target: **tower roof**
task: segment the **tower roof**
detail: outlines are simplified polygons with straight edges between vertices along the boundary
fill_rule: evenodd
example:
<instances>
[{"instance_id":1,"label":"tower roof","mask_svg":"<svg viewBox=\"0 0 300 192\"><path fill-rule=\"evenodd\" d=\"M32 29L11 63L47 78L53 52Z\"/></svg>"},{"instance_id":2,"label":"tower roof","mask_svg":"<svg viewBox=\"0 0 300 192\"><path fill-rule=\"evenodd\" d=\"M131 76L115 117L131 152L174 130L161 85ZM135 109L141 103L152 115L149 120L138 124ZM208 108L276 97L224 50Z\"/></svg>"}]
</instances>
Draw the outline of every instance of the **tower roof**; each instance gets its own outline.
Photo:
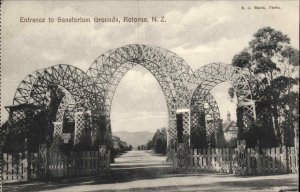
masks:
<instances>
[{"instance_id":1,"label":"tower roof","mask_svg":"<svg viewBox=\"0 0 300 192\"><path fill-rule=\"evenodd\" d=\"M230 113L228 109L227 117L227 121L230 122L231 120L230 116L232 115Z\"/></svg>"}]
</instances>

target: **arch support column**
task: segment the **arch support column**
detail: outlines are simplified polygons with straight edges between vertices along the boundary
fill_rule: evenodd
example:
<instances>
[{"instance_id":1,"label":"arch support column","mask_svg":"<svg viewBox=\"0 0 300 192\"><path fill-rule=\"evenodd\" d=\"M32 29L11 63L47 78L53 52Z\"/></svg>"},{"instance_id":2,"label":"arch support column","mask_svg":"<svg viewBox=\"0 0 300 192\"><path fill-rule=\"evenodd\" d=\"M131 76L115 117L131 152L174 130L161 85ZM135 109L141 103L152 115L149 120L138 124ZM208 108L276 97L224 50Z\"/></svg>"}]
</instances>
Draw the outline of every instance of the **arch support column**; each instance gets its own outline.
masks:
<instances>
[{"instance_id":1,"label":"arch support column","mask_svg":"<svg viewBox=\"0 0 300 192\"><path fill-rule=\"evenodd\" d=\"M206 127L205 112L204 110L192 110L191 113L191 147L194 148L200 148L204 146L207 146L208 143L207 138L208 135Z\"/></svg>"},{"instance_id":2,"label":"arch support column","mask_svg":"<svg viewBox=\"0 0 300 192\"><path fill-rule=\"evenodd\" d=\"M256 114L255 101L253 100L245 102L242 101L238 103L238 107L242 108L243 110L243 115L242 119L243 123L243 126L245 130L249 130L250 126L254 125L253 124L256 120Z\"/></svg>"},{"instance_id":3,"label":"arch support column","mask_svg":"<svg viewBox=\"0 0 300 192\"><path fill-rule=\"evenodd\" d=\"M51 146L51 150L58 151L60 151L60 149L62 145L62 141L61 137L63 130L63 122L53 122L53 128L54 126L53 135L53 140Z\"/></svg>"},{"instance_id":4,"label":"arch support column","mask_svg":"<svg viewBox=\"0 0 300 192\"><path fill-rule=\"evenodd\" d=\"M107 134L107 120L105 115L97 112L92 112L91 115L92 124L91 137L92 145L94 146L103 145L107 144L105 135Z\"/></svg>"},{"instance_id":5,"label":"arch support column","mask_svg":"<svg viewBox=\"0 0 300 192\"><path fill-rule=\"evenodd\" d=\"M91 111L83 111L81 112L75 112L75 121L74 140L74 144L75 146L80 144L84 145L88 144L91 144L91 128L92 126ZM90 145L86 145L88 146Z\"/></svg>"},{"instance_id":6,"label":"arch support column","mask_svg":"<svg viewBox=\"0 0 300 192\"><path fill-rule=\"evenodd\" d=\"M182 108L184 109L177 109L176 112L176 123L177 135L177 139L178 143L182 143L187 141L189 145L190 143L190 133L191 127L190 129L191 124L190 109L186 108Z\"/></svg>"}]
</instances>

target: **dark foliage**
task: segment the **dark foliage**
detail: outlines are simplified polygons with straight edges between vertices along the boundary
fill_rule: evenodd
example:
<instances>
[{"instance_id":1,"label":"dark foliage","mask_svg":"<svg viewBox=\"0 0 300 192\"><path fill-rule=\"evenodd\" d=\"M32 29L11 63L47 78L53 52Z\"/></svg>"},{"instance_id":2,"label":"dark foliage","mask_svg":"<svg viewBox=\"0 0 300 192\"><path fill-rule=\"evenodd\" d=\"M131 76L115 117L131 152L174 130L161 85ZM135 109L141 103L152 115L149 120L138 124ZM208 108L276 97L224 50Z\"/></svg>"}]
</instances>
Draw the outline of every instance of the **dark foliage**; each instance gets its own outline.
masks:
<instances>
[{"instance_id":1,"label":"dark foliage","mask_svg":"<svg viewBox=\"0 0 300 192\"><path fill-rule=\"evenodd\" d=\"M147 150L154 150L155 153L162 154L166 154L167 146L167 133L166 128L160 128L162 129L158 129L154 135L151 141L148 141L145 147Z\"/></svg>"},{"instance_id":2,"label":"dark foliage","mask_svg":"<svg viewBox=\"0 0 300 192\"><path fill-rule=\"evenodd\" d=\"M295 67L299 65L299 51L289 46L290 40L288 36L270 27L265 27L260 29L254 34L254 38L249 43L249 47L245 49L234 57L232 61L233 65L243 68L247 68L249 72L258 77L257 85L253 92L254 100L256 100L256 113L257 119L256 124L252 125L250 130L245 131L243 125L243 109L237 109L237 122L239 129L239 139L246 139L250 145L257 143L261 146L265 147L283 145L291 146L293 142L295 125L295 121L298 121L292 111L299 111L298 106L298 101L299 93L297 89L295 92L295 87L298 87L299 77L299 72L296 76L292 75L295 71Z\"/></svg>"}]
</instances>

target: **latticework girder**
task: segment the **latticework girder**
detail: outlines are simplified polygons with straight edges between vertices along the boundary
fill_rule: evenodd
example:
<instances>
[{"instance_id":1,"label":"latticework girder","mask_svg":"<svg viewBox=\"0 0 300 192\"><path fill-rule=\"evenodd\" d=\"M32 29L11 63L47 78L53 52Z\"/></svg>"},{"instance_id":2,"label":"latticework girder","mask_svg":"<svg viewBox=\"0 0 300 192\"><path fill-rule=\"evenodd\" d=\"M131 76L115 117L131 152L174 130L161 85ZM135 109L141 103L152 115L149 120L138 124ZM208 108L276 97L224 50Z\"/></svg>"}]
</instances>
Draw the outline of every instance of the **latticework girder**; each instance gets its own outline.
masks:
<instances>
[{"instance_id":1,"label":"latticework girder","mask_svg":"<svg viewBox=\"0 0 300 192\"><path fill-rule=\"evenodd\" d=\"M65 118L66 113L69 113L75 110L76 104L76 103L72 95L70 94L66 94L62 99L59 105L56 115L56 122L63 122L64 116ZM70 115L71 117L73 116L71 115Z\"/></svg>"},{"instance_id":2,"label":"latticework girder","mask_svg":"<svg viewBox=\"0 0 300 192\"><path fill-rule=\"evenodd\" d=\"M94 95L97 91L97 98L101 102L100 96L102 92L97 90L98 87L94 85L90 77L86 75L83 71L77 68L70 65L63 64L59 64L54 66L39 70L36 71L26 77L19 85L15 94L13 102L14 105L18 104L31 103L38 106L42 106L47 104L48 100L47 95L51 86L62 87L68 91L74 98L75 102L81 102L83 99L87 106L85 107L92 108L95 99Z\"/></svg>"},{"instance_id":3,"label":"latticework girder","mask_svg":"<svg viewBox=\"0 0 300 192\"><path fill-rule=\"evenodd\" d=\"M246 128L248 128L255 119L255 106L252 97L253 83L252 85L253 77L247 71L237 67L231 65L220 63L213 63L204 66L195 71L195 80L198 85L193 94L191 98L191 111L202 111L205 113L206 121L206 130L209 135L213 134L220 125L218 120L220 117L218 106L210 92L212 88L219 84L223 82L229 82L232 86L237 96L238 105L242 105L245 109L245 114L243 118L244 122ZM196 121L192 121L192 127L199 126Z\"/></svg>"},{"instance_id":4,"label":"latticework girder","mask_svg":"<svg viewBox=\"0 0 300 192\"><path fill-rule=\"evenodd\" d=\"M58 100L54 120L56 129L52 136L57 136L62 133L64 118L75 123L75 130L79 135L74 137L75 145L80 142L80 134L86 135L84 126L88 123L88 130L98 137L105 137L96 131L105 125L105 133L111 134L110 116L112 101L116 90L121 80L126 73L137 65L140 65L147 69L157 80L165 96L168 109L169 121L168 136L168 140L177 140L176 117L176 112L180 109L185 109L189 111L183 114L184 126L183 134L190 135L190 128L200 126L200 130L204 130L210 139L220 127L220 117L218 105L210 92L213 87L220 83L226 81L232 84L237 96L239 106L243 106L245 115L243 117L246 129L255 119L255 104L252 99L253 81L254 77L244 70L230 65L219 63L213 63L200 68L194 73L188 64L174 53L158 47L144 45L132 44L108 51L97 58L92 64L86 73L75 67L68 65L57 65L36 71L29 75L22 81L18 87L13 101L13 105L32 105L48 111L54 96ZM19 129L18 122L26 121L28 111L23 110L15 110L10 112L10 124L15 126L9 129ZM83 116L87 111L91 111L88 118L86 123Z\"/></svg>"},{"instance_id":5,"label":"latticework girder","mask_svg":"<svg viewBox=\"0 0 300 192\"><path fill-rule=\"evenodd\" d=\"M97 58L90 67L86 74L92 77L95 83L103 93L105 106L104 112L107 120L107 128L110 132L110 113L113 96L122 77L132 68L137 65L141 65L150 71L157 80L161 87L166 99L169 116L169 127L168 131L169 135L169 139L175 139L177 135L176 124L176 109L181 108L188 108L191 93L191 89L189 87L191 76L193 76L193 71L186 62L175 54L167 50L157 47L145 45L141 45L133 44L114 49L107 52Z\"/></svg>"},{"instance_id":6,"label":"latticework girder","mask_svg":"<svg viewBox=\"0 0 300 192\"><path fill-rule=\"evenodd\" d=\"M75 122L74 141L74 145L77 145L81 143L82 141L85 144L89 143L91 138L92 122L91 111L86 111L84 112L76 112L74 116L75 116Z\"/></svg>"},{"instance_id":7,"label":"latticework girder","mask_svg":"<svg viewBox=\"0 0 300 192\"><path fill-rule=\"evenodd\" d=\"M60 124L66 116L72 119L75 113L74 108L78 109L83 108L83 110L88 110L93 109L98 106L103 106L103 99L101 99L101 93L90 77L86 75L86 73L76 67L64 64L61 64L38 70L24 78L19 85L16 91L13 103L14 106L30 105L38 107L44 110L52 110L50 106L53 99L56 98L58 103L55 110L56 116L52 119L48 120L58 122L61 126L64 124ZM18 129L24 129L17 122L27 121L23 124L30 127L30 118L27 117L24 110L28 110L26 106L23 110L15 110L10 112L9 123L8 129L11 130ZM50 133L49 137L59 134L57 133ZM96 91L98 94L95 96ZM59 129L58 132L62 132Z\"/></svg>"}]
</instances>

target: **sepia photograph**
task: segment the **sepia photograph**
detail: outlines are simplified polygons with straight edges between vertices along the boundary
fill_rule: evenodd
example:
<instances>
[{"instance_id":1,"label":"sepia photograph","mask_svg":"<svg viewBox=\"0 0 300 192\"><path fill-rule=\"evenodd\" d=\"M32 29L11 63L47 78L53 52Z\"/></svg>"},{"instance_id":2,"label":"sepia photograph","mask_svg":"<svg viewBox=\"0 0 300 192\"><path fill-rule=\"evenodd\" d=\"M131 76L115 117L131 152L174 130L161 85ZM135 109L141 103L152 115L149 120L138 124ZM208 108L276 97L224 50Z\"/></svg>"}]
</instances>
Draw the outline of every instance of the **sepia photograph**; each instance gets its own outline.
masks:
<instances>
[{"instance_id":1,"label":"sepia photograph","mask_svg":"<svg viewBox=\"0 0 300 192\"><path fill-rule=\"evenodd\" d=\"M0 192L36 191L59 192L224 192L280 192L299 191L299 1L295 0L90 0L78 0L0 0L0 78L1 118L0 141Z\"/></svg>"}]
</instances>

